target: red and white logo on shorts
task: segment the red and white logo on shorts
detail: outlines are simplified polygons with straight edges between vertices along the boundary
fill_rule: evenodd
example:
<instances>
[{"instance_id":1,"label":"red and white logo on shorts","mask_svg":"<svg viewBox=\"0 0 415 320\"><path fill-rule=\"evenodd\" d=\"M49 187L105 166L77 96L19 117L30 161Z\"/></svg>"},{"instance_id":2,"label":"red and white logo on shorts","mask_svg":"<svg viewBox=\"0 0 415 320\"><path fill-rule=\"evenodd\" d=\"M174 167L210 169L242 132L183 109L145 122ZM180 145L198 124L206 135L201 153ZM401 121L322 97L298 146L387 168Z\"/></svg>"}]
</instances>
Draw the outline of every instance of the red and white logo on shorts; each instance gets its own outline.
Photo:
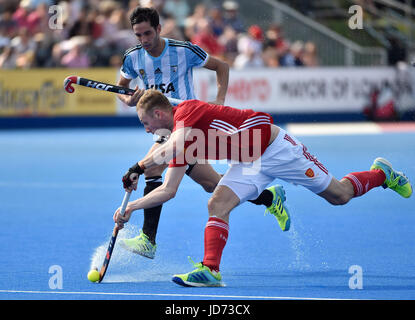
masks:
<instances>
[{"instance_id":1,"label":"red and white logo on shorts","mask_svg":"<svg viewBox=\"0 0 415 320\"><path fill-rule=\"evenodd\" d=\"M313 178L315 176L314 171L310 168L306 170L305 175L308 177Z\"/></svg>"}]
</instances>

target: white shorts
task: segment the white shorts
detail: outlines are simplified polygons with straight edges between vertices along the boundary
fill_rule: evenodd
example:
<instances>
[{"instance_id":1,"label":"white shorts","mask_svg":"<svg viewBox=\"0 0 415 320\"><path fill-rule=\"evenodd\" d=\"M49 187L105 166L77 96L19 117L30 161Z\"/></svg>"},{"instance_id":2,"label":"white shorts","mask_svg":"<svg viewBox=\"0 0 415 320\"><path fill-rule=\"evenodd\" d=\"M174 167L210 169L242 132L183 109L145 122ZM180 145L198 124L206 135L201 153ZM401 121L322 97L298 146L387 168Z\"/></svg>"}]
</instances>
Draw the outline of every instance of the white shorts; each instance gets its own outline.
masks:
<instances>
[{"instance_id":1,"label":"white shorts","mask_svg":"<svg viewBox=\"0 0 415 320\"><path fill-rule=\"evenodd\" d=\"M263 190L272 183L274 179L278 178L290 183L303 186L317 194L323 192L328 186L331 181L332 176L324 166L313 156L308 152L306 147L297 139L288 135L286 131L280 128L280 132L272 144L268 146L263 155L256 161L252 163L240 163L232 164L218 184L229 187L239 198L241 203L247 200L255 200Z\"/></svg>"}]
</instances>

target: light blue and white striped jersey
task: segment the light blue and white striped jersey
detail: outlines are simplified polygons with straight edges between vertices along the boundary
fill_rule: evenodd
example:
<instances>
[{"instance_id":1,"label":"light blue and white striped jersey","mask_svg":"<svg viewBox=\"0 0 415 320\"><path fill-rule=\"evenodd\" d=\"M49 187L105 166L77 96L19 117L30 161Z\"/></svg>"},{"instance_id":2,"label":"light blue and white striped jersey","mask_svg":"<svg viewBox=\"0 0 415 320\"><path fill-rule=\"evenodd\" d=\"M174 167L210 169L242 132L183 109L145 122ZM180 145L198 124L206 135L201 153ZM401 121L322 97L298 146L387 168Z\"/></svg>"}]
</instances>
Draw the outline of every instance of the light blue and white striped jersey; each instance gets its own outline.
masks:
<instances>
[{"instance_id":1,"label":"light blue and white striped jersey","mask_svg":"<svg viewBox=\"0 0 415 320\"><path fill-rule=\"evenodd\" d=\"M203 67L207 61L209 56L205 51L198 46L186 41L181 41L164 38L162 38L165 42L165 48L159 57L153 57L140 45L130 48L125 52L122 66L120 72L123 77L127 79L134 79L138 77L143 81L146 89L154 88L160 91L168 97L184 100L196 99L193 82L193 67Z\"/></svg>"}]
</instances>

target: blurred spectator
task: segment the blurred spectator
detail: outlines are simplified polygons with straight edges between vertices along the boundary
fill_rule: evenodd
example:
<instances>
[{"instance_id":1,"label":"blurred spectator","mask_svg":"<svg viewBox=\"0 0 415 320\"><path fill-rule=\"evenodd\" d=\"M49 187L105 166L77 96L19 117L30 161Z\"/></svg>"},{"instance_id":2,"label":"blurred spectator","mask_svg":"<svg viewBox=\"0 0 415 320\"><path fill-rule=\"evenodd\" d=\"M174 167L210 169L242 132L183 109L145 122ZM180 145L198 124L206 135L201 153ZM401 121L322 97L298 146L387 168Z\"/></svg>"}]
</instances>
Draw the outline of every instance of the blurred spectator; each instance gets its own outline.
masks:
<instances>
[{"instance_id":1,"label":"blurred spectator","mask_svg":"<svg viewBox=\"0 0 415 320\"><path fill-rule=\"evenodd\" d=\"M191 39L191 42L199 46L207 52L207 53L217 57L221 57L224 52L224 48L219 42L217 38L214 34L210 25L207 19L202 19L198 24L198 29Z\"/></svg>"},{"instance_id":2,"label":"blurred spectator","mask_svg":"<svg viewBox=\"0 0 415 320\"><path fill-rule=\"evenodd\" d=\"M181 32L184 32L185 25L185 21L188 16L190 13L190 8L186 0L170 0L165 2L165 4L163 8L164 12L175 20L178 27L181 28ZM164 22L163 27L167 24Z\"/></svg>"},{"instance_id":3,"label":"blurred spectator","mask_svg":"<svg viewBox=\"0 0 415 320\"><path fill-rule=\"evenodd\" d=\"M283 36L281 27L277 24L271 24L268 28L265 33L265 39L264 41L266 46L271 45L269 46L273 46L277 49L280 50L286 47L288 45L287 44Z\"/></svg>"},{"instance_id":4,"label":"blurred spectator","mask_svg":"<svg viewBox=\"0 0 415 320\"><path fill-rule=\"evenodd\" d=\"M36 44L35 56L34 57L34 67L52 67L51 60L51 52L53 48L54 43L53 38L49 34L43 33L37 33L33 38Z\"/></svg>"},{"instance_id":5,"label":"blurred spectator","mask_svg":"<svg viewBox=\"0 0 415 320\"><path fill-rule=\"evenodd\" d=\"M271 68L275 68L280 66L279 62L279 58L278 51L275 47L271 46L267 46L263 51L262 58L263 56L264 66Z\"/></svg>"},{"instance_id":6,"label":"blurred spectator","mask_svg":"<svg viewBox=\"0 0 415 320\"><path fill-rule=\"evenodd\" d=\"M7 28L5 25L0 24L0 53L1 53L3 48L9 46L10 44L10 39L8 35Z\"/></svg>"},{"instance_id":7,"label":"blurred spectator","mask_svg":"<svg viewBox=\"0 0 415 320\"><path fill-rule=\"evenodd\" d=\"M257 25L253 25L249 27L248 32L250 38L262 44L264 40L263 30Z\"/></svg>"},{"instance_id":8,"label":"blurred spectator","mask_svg":"<svg viewBox=\"0 0 415 320\"><path fill-rule=\"evenodd\" d=\"M47 62L47 66L50 67L61 67L61 60L64 53L64 49L63 51L62 48L61 43L55 43L52 48L51 57L51 59Z\"/></svg>"},{"instance_id":9,"label":"blurred spectator","mask_svg":"<svg viewBox=\"0 0 415 320\"><path fill-rule=\"evenodd\" d=\"M163 10L166 0L140 0L140 5L143 7L152 7L156 9L160 14L164 11ZM168 1L172 1L170 0L168 0Z\"/></svg>"},{"instance_id":10,"label":"blurred spectator","mask_svg":"<svg viewBox=\"0 0 415 320\"><path fill-rule=\"evenodd\" d=\"M0 14L0 27L1 33L4 37L8 37L9 39L13 37L17 34L18 30L18 25L17 21L13 18L13 12L10 8L1 13Z\"/></svg>"},{"instance_id":11,"label":"blurred spectator","mask_svg":"<svg viewBox=\"0 0 415 320\"><path fill-rule=\"evenodd\" d=\"M30 35L28 28L21 28L17 36L12 39L11 43L12 53L12 57L10 57L12 64L14 60L16 67L22 68L26 68L30 67L33 62L34 58L34 53L36 48L36 44Z\"/></svg>"},{"instance_id":12,"label":"blurred spectator","mask_svg":"<svg viewBox=\"0 0 415 320\"><path fill-rule=\"evenodd\" d=\"M227 62L229 66L233 66L234 61L236 57L238 54L238 36L236 32L232 27L228 26L226 26L223 33L219 38L218 40L220 44L224 47L224 52L223 59Z\"/></svg>"},{"instance_id":13,"label":"blurred spectator","mask_svg":"<svg viewBox=\"0 0 415 320\"><path fill-rule=\"evenodd\" d=\"M49 16L47 3L41 2L40 2L33 11L30 12L27 17L27 25L29 29L31 34L33 35L39 32L46 33L46 32L50 32L50 29L48 23Z\"/></svg>"},{"instance_id":14,"label":"blurred spectator","mask_svg":"<svg viewBox=\"0 0 415 320\"><path fill-rule=\"evenodd\" d=\"M0 68L5 69L12 69L16 67L15 61L13 58L13 48L9 46L7 47L5 47L0 55Z\"/></svg>"},{"instance_id":15,"label":"blurred spectator","mask_svg":"<svg viewBox=\"0 0 415 320\"><path fill-rule=\"evenodd\" d=\"M223 3L223 7L225 11L224 15L224 19L225 25L231 26L237 33L241 33L245 32L245 27L243 22L239 15L239 5L236 1L228 0Z\"/></svg>"},{"instance_id":16,"label":"blurred spectator","mask_svg":"<svg viewBox=\"0 0 415 320\"><path fill-rule=\"evenodd\" d=\"M13 15L13 19L17 22L19 28L27 28L29 27L28 20L28 16L32 9L31 6L31 1L29 0L21 0L19 6Z\"/></svg>"},{"instance_id":17,"label":"blurred spectator","mask_svg":"<svg viewBox=\"0 0 415 320\"><path fill-rule=\"evenodd\" d=\"M239 53L234 62L234 67L239 69L243 68L262 67L264 63L262 56L262 50L263 42L264 38L262 29L257 25L251 25L248 30L248 34L241 37L238 41L238 49Z\"/></svg>"},{"instance_id":18,"label":"blurred spectator","mask_svg":"<svg viewBox=\"0 0 415 320\"><path fill-rule=\"evenodd\" d=\"M171 18L168 18L164 20L162 28L160 34L163 37L179 40L184 40L184 36L181 29L178 26L175 19Z\"/></svg>"},{"instance_id":19,"label":"blurred spectator","mask_svg":"<svg viewBox=\"0 0 415 320\"><path fill-rule=\"evenodd\" d=\"M58 4L63 10L64 19L66 24L68 28L70 27L78 20L81 13L86 4L84 0L73 0L69 1L65 0L62 0L58 2Z\"/></svg>"},{"instance_id":20,"label":"blurred spectator","mask_svg":"<svg viewBox=\"0 0 415 320\"><path fill-rule=\"evenodd\" d=\"M302 57L302 61L304 65L304 66L311 67L315 67L319 65L319 60L317 54L317 48L315 44L315 43L309 41L304 45L304 49Z\"/></svg>"},{"instance_id":21,"label":"blurred spectator","mask_svg":"<svg viewBox=\"0 0 415 320\"><path fill-rule=\"evenodd\" d=\"M125 9L117 5L112 11L111 15L109 20L111 24L115 26L117 30L121 30L130 29L131 27L129 22L129 18Z\"/></svg>"},{"instance_id":22,"label":"blurred spectator","mask_svg":"<svg viewBox=\"0 0 415 320\"><path fill-rule=\"evenodd\" d=\"M92 9L96 13L94 18L90 12L90 20L95 22L97 27L96 28L100 33L99 37L93 39L96 39L95 44L101 50L107 51L110 49L111 52L108 57L114 54L124 51L128 48L137 44L136 36L131 31L131 27L129 19L130 12L139 5L140 1L138 0L129 0L125 8L113 1L102 2L97 6L98 10ZM109 31L112 34L108 34ZM108 45L110 48L106 48Z\"/></svg>"},{"instance_id":23,"label":"blurred spectator","mask_svg":"<svg viewBox=\"0 0 415 320\"><path fill-rule=\"evenodd\" d=\"M292 67L303 66L302 58L303 48L303 43L300 41L296 41L288 47L284 48L281 53L280 58L280 65L286 67Z\"/></svg>"},{"instance_id":24,"label":"blurred spectator","mask_svg":"<svg viewBox=\"0 0 415 320\"><path fill-rule=\"evenodd\" d=\"M94 26L95 22L88 19L89 9L88 7L83 7L79 13L79 14L78 18L70 28L68 32L68 38L71 38L75 36L89 36L93 34L94 32Z\"/></svg>"},{"instance_id":25,"label":"blurred spectator","mask_svg":"<svg viewBox=\"0 0 415 320\"><path fill-rule=\"evenodd\" d=\"M118 41L116 34L119 29L117 20L113 18L113 13L119 8L119 4L114 1L110 0L106 0L99 3L99 14L97 18L97 22L102 26L102 35L100 39L101 41L99 46L103 46L107 44Z\"/></svg>"},{"instance_id":26,"label":"blurred spectator","mask_svg":"<svg viewBox=\"0 0 415 320\"><path fill-rule=\"evenodd\" d=\"M34 63L35 53L34 51L27 51L25 52L20 54L16 56L15 65L16 63L16 68L23 69L27 69L33 67Z\"/></svg>"},{"instance_id":27,"label":"blurred spectator","mask_svg":"<svg viewBox=\"0 0 415 320\"><path fill-rule=\"evenodd\" d=\"M209 10L208 15L208 20L211 27L212 31L216 37L220 37L223 33L226 26L222 14L221 10L219 6L214 6Z\"/></svg>"},{"instance_id":28,"label":"blurred spectator","mask_svg":"<svg viewBox=\"0 0 415 320\"><path fill-rule=\"evenodd\" d=\"M137 43L133 34L123 31L131 28L128 22L126 9L122 8L119 3L111 0L105 0L98 3L97 11L95 10L90 10L88 17L85 21L91 29L96 31L91 33L97 37L88 40L88 45L83 49L89 58L89 63L95 66L108 66L110 57Z\"/></svg>"},{"instance_id":29,"label":"blurred spectator","mask_svg":"<svg viewBox=\"0 0 415 320\"><path fill-rule=\"evenodd\" d=\"M70 68L86 68L90 66L89 60L88 56L84 50L85 42L80 39L78 40L72 40L72 48L70 48L69 52L64 55L61 60L61 65Z\"/></svg>"},{"instance_id":30,"label":"blurred spectator","mask_svg":"<svg viewBox=\"0 0 415 320\"><path fill-rule=\"evenodd\" d=\"M193 14L190 16L185 20L185 30L184 34L187 40L191 40L194 36L198 31L198 25L202 20L206 19L206 14L207 10L205 5L203 4L199 4L195 6Z\"/></svg>"},{"instance_id":31,"label":"blurred spectator","mask_svg":"<svg viewBox=\"0 0 415 320\"><path fill-rule=\"evenodd\" d=\"M85 23L89 26L87 27L90 28L91 32L89 35L95 40L96 40L102 37L104 31L104 27L103 26L99 21L100 11L96 8L90 8L90 10L88 11Z\"/></svg>"},{"instance_id":32,"label":"blurred spectator","mask_svg":"<svg viewBox=\"0 0 415 320\"><path fill-rule=\"evenodd\" d=\"M131 12L138 6L140 5L140 0L128 0L128 6L127 11L128 9L127 16L130 16Z\"/></svg>"}]
</instances>

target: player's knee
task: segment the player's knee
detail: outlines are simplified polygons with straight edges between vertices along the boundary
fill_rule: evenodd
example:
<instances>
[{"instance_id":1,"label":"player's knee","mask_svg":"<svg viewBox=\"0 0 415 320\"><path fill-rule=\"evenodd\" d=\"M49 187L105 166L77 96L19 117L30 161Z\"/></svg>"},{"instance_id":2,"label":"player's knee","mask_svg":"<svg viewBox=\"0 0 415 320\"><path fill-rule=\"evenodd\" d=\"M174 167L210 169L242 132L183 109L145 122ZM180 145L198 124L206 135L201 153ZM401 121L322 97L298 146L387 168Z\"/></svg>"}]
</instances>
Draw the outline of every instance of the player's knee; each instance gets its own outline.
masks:
<instances>
[{"instance_id":1,"label":"player's knee","mask_svg":"<svg viewBox=\"0 0 415 320\"><path fill-rule=\"evenodd\" d=\"M224 219L227 214L228 213L224 211L224 207L222 202L215 198L210 198L208 202L208 207L209 215L211 216L215 216L221 219Z\"/></svg>"},{"instance_id":2,"label":"player's knee","mask_svg":"<svg viewBox=\"0 0 415 320\"><path fill-rule=\"evenodd\" d=\"M337 195L326 199L330 204L335 205L344 205L349 202L350 198L349 196L342 194L341 195Z\"/></svg>"},{"instance_id":3,"label":"player's knee","mask_svg":"<svg viewBox=\"0 0 415 320\"><path fill-rule=\"evenodd\" d=\"M218 205L217 201L213 198L210 198L208 202L208 209L209 213L213 213L217 211L219 206Z\"/></svg>"},{"instance_id":4,"label":"player's knee","mask_svg":"<svg viewBox=\"0 0 415 320\"><path fill-rule=\"evenodd\" d=\"M323 192L319 194L321 196L329 202L330 204L335 205L344 205L349 202L352 197L353 197L353 193L351 193L347 185L333 178L328 188Z\"/></svg>"}]
</instances>

